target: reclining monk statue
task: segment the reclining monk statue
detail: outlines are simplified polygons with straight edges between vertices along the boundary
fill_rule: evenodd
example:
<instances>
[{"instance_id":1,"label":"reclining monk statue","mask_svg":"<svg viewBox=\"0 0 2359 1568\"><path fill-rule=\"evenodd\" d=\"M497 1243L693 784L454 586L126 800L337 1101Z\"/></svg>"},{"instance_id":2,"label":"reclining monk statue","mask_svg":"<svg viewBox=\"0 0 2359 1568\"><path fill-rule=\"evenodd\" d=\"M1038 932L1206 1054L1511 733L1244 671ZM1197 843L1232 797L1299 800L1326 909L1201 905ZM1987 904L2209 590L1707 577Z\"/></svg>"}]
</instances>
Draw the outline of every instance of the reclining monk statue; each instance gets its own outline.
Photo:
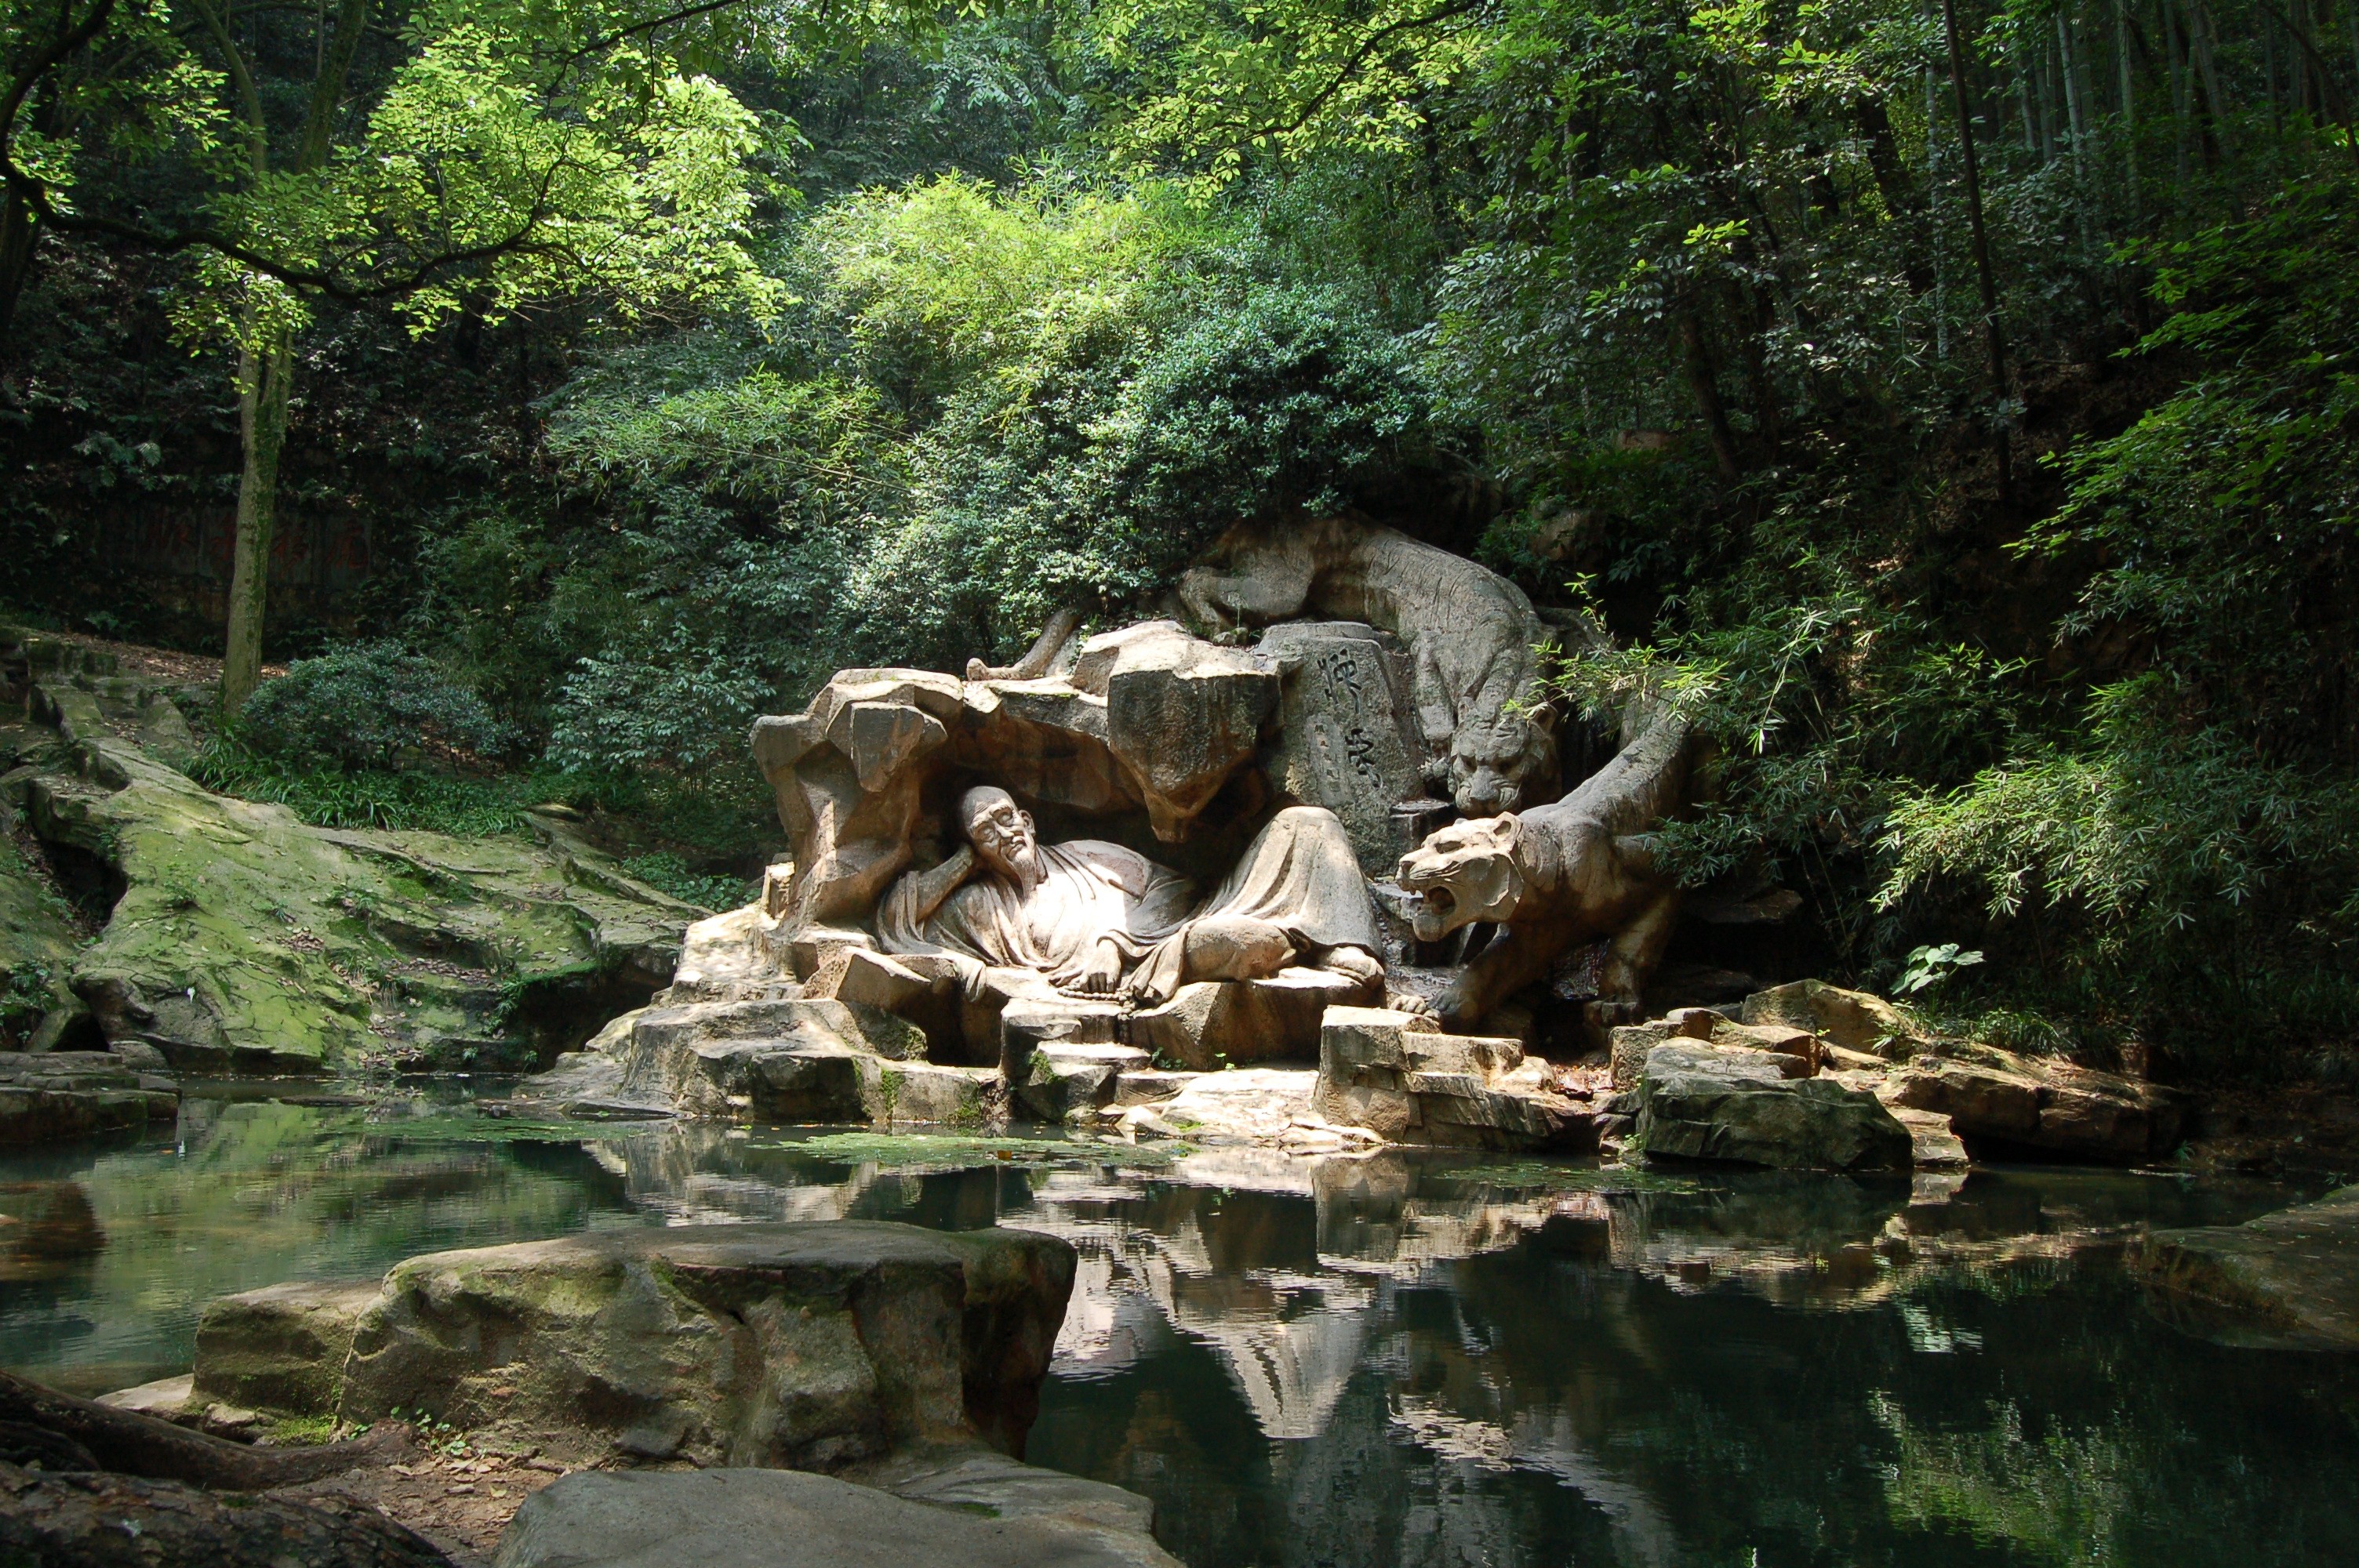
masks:
<instances>
[{"instance_id":1,"label":"reclining monk statue","mask_svg":"<svg viewBox=\"0 0 2359 1568\"><path fill-rule=\"evenodd\" d=\"M1200 902L1189 879L1115 843L1084 838L1047 846L1037 841L1034 821L1005 790L986 785L967 791L958 815L967 843L936 868L899 877L878 907L877 931L887 952L951 956L971 996L979 995L990 970L1015 970L1067 995L1122 997L1142 1006L1158 1005L1191 980L1260 979L1298 965L1319 968L1358 980L1371 994L1381 994L1384 969L1374 909L1342 823L1325 808L1293 806L1276 814L1218 889Z\"/></svg>"}]
</instances>

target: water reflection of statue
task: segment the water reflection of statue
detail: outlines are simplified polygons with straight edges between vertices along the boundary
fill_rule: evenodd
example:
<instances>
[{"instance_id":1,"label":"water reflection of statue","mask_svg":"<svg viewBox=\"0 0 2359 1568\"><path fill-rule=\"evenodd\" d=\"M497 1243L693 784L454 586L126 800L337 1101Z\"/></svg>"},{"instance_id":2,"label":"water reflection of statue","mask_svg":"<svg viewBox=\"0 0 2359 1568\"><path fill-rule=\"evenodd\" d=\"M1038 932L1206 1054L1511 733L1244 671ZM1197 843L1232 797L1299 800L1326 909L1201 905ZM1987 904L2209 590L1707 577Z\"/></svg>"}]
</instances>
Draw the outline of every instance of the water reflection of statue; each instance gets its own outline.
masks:
<instances>
[{"instance_id":1,"label":"water reflection of statue","mask_svg":"<svg viewBox=\"0 0 2359 1568\"><path fill-rule=\"evenodd\" d=\"M905 875L889 890L878 912L878 931L888 951L958 957L971 990L987 968L1028 970L1060 990L1086 995L1121 994L1152 1006L1191 980L1258 979L1296 965L1323 968L1377 988L1384 975L1374 912L1343 825L1324 808L1299 806L1283 809L1256 835L1236 867L1210 897L1198 903L1189 880L1114 842L1085 839L1039 845L1032 820L1005 790L984 785L965 794L958 812L968 843L935 869Z\"/></svg>"}]
</instances>

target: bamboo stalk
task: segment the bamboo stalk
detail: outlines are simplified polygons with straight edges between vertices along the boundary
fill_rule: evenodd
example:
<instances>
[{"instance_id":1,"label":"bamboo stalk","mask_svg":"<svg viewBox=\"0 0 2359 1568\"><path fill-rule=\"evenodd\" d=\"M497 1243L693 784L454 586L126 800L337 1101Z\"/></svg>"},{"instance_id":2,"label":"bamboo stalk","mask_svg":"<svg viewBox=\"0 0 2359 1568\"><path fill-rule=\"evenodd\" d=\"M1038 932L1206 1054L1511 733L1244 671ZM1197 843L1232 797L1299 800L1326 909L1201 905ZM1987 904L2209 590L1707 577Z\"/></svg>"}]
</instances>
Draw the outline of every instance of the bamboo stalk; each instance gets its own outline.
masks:
<instances>
[{"instance_id":1,"label":"bamboo stalk","mask_svg":"<svg viewBox=\"0 0 2359 1568\"><path fill-rule=\"evenodd\" d=\"M1955 0L1941 0L1953 94L1961 130L1962 166L1965 181L1972 240L1991 363L1995 403L2004 404L2007 392L2005 344L1986 236L1963 54L1955 13ZM2004 421L1995 418L1993 431L2001 503L2011 506L2013 501L2010 448Z\"/></svg>"},{"instance_id":2,"label":"bamboo stalk","mask_svg":"<svg viewBox=\"0 0 2359 1568\"><path fill-rule=\"evenodd\" d=\"M2190 179L2190 148L2191 113L2190 95L2183 54L2184 46L2175 0L2158 0L2162 25L2174 123L2174 169L2177 191L2183 197Z\"/></svg>"},{"instance_id":3,"label":"bamboo stalk","mask_svg":"<svg viewBox=\"0 0 2359 1568\"><path fill-rule=\"evenodd\" d=\"M2134 76L2128 35L2128 0L2114 0L2115 41L2125 153L2129 228L2135 232L2141 225L2136 125L2134 95Z\"/></svg>"},{"instance_id":4,"label":"bamboo stalk","mask_svg":"<svg viewBox=\"0 0 2359 1568\"><path fill-rule=\"evenodd\" d=\"M2210 132L2222 157L2232 156L2233 143L2226 125L2228 101L2221 84L2212 44L2213 22L2202 0L2189 0L2190 33L2196 62L2205 96Z\"/></svg>"}]
</instances>

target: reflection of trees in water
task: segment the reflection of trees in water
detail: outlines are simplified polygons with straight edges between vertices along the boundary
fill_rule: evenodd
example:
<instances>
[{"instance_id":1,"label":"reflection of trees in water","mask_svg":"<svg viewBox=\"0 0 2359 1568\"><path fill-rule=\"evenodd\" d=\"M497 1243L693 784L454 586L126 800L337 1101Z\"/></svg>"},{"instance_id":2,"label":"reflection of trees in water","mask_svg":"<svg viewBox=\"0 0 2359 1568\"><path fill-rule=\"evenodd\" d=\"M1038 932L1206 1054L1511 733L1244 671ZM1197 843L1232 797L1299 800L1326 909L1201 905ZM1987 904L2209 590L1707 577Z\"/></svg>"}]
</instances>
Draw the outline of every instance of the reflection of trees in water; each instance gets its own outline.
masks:
<instances>
[{"instance_id":1,"label":"reflection of trees in water","mask_svg":"<svg viewBox=\"0 0 2359 1568\"><path fill-rule=\"evenodd\" d=\"M2269 1426L2270 1386L2139 1316L2111 1249L2133 1224L2214 1217L2171 1210L2187 1198L2092 1173L1915 1192L1906 1184L1768 1177L1718 1181L1693 1192L1538 1192L1441 1179L1396 1158L1321 1164L1288 1193L1050 1178L1024 1224L1066 1235L1083 1253L1082 1275L1035 1454L1155 1495L1169 1544L1192 1563L1464 1563L1814 1562L2250 1562L2246 1541L2315 1540L2358 1476L2351 1390L2312 1400L2301 1439ZM1249 1423L1252 1438L1223 1454L1176 1440L1153 1465L1136 1457L1177 1408L1190 1434ZM2321 1471L2300 1458L2324 1442L2338 1455ZM1222 1377L1178 1377L1209 1355Z\"/></svg>"},{"instance_id":2,"label":"reflection of trees in water","mask_svg":"<svg viewBox=\"0 0 2359 1568\"><path fill-rule=\"evenodd\" d=\"M0 1363L83 1368L82 1387L131 1382L184 1362L195 1310L212 1296L290 1278L363 1278L413 1252L615 1224L886 1217L956 1228L1006 1222L1066 1236L1080 1250L1079 1277L1030 1456L1155 1497L1166 1541L1194 1565L1557 1565L1763 1563L2234 1563L2319 1559L2359 1483L2359 1363L2242 1355L2177 1338L2142 1314L2105 1249L2126 1226L2233 1222L2277 1195L2097 1173L1980 1177L1933 1203L1903 1184L1716 1175L1691 1191L1555 1191L1400 1153L1310 1162L1222 1150L1149 1173L1096 1166L919 1172L839 1164L717 1126L618 1127L582 1142L434 1141L360 1112L192 1101L184 1151L130 1142L9 1159L0 1213L40 1229L38 1246L0 1231Z\"/></svg>"},{"instance_id":3,"label":"reflection of trees in water","mask_svg":"<svg viewBox=\"0 0 2359 1568\"><path fill-rule=\"evenodd\" d=\"M104 1246L42 1281L12 1281L0 1299L0 1363L79 1389L108 1389L187 1367L198 1310L213 1297L292 1279L370 1279L406 1256L444 1248L558 1235L624 1210L621 1188L576 1146L403 1141L397 1124L373 1123L365 1111L192 1100L185 1107L179 1142L49 1152L46 1166L82 1193ZM14 1172L45 1167L11 1160Z\"/></svg>"}]
</instances>

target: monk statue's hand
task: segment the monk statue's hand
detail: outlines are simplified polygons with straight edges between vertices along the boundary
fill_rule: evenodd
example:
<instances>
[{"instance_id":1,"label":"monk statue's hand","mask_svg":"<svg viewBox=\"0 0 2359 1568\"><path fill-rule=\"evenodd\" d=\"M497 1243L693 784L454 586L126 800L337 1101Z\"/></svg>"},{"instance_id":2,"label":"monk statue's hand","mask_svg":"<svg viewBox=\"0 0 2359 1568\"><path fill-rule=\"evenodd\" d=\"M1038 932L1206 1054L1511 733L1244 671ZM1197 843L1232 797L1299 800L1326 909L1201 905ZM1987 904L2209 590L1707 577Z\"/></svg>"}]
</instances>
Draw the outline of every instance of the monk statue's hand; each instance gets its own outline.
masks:
<instances>
[{"instance_id":1,"label":"monk statue's hand","mask_svg":"<svg viewBox=\"0 0 2359 1568\"><path fill-rule=\"evenodd\" d=\"M1111 939L1100 938L1094 946L1078 978L1078 989L1085 995L1103 995L1113 991L1121 976L1122 956L1119 948Z\"/></svg>"}]
</instances>

